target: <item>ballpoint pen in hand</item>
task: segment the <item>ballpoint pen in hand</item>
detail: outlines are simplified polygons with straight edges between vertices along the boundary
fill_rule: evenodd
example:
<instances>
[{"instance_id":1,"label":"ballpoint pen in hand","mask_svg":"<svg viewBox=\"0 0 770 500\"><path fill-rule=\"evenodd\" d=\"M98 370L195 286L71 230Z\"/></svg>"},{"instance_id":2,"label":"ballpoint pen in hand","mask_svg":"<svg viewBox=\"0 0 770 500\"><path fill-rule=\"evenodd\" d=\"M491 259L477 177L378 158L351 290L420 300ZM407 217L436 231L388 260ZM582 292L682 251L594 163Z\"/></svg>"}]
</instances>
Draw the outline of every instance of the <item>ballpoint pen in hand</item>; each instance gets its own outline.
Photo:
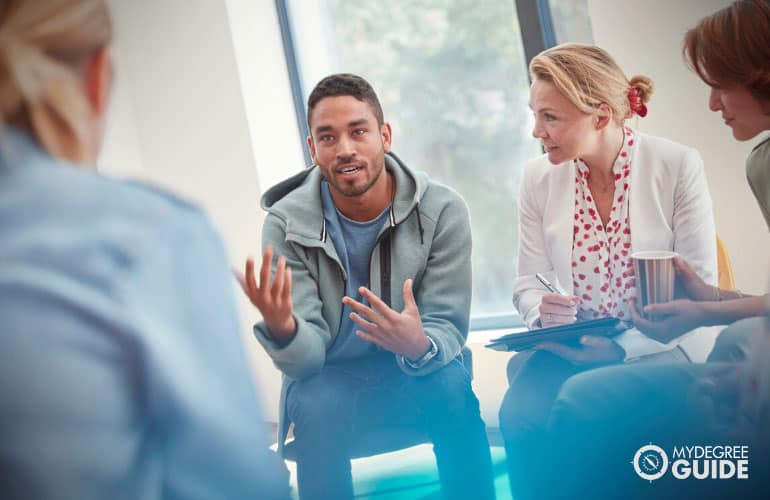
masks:
<instances>
[{"instance_id":1,"label":"ballpoint pen in hand","mask_svg":"<svg viewBox=\"0 0 770 500\"><path fill-rule=\"evenodd\" d=\"M574 322L577 318L577 306L580 302L579 297L568 295L556 285L552 284L542 273L536 273L535 276L547 290L553 294L559 295L561 297L550 297L544 296L539 308L541 314L540 325L545 327Z\"/></svg>"},{"instance_id":2,"label":"ballpoint pen in hand","mask_svg":"<svg viewBox=\"0 0 770 500\"><path fill-rule=\"evenodd\" d=\"M563 291L561 291L558 287L554 285L549 281L540 273L536 273L535 275L538 280L544 285L544 287L552 293L563 295L565 295Z\"/></svg>"}]
</instances>

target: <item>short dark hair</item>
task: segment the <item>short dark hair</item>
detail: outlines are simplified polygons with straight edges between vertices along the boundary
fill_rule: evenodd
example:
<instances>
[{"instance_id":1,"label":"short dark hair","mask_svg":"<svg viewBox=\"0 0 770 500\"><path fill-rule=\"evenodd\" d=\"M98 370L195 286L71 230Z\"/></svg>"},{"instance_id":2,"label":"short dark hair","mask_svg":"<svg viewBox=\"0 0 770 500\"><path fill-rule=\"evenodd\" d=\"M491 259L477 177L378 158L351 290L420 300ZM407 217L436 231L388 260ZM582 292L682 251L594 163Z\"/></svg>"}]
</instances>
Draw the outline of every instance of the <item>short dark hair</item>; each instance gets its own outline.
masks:
<instances>
[{"instance_id":1,"label":"short dark hair","mask_svg":"<svg viewBox=\"0 0 770 500\"><path fill-rule=\"evenodd\" d=\"M363 78L357 75L346 73L341 73L328 76L322 79L315 87L310 94L308 100L308 111L307 115L308 127L310 128L311 115L316 105L323 99L328 97L345 96L351 96L358 100L369 104L380 126L384 124L384 118L382 108L378 98L372 86Z\"/></svg>"}]
</instances>

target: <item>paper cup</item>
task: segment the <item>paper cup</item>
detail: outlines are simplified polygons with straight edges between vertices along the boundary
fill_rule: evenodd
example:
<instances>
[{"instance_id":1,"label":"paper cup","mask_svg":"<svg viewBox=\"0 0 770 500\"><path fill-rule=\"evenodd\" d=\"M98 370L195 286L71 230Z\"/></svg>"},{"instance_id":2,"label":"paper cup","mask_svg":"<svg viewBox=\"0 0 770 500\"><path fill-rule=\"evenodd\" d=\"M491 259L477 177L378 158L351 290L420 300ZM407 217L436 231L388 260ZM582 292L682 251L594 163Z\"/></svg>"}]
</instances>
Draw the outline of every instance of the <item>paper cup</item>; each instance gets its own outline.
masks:
<instances>
[{"instance_id":1,"label":"paper cup","mask_svg":"<svg viewBox=\"0 0 770 500\"><path fill-rule=\"evenodd\" d=\"M645 315L642 311L646 305L667 302L673 300L675 284L675 272L673 260L678 254L670 251L639 251L631 254L636 279L637 297L639 310L643 317L652 320L658 319L657 317Z\"/></svg>"}]
</instances>

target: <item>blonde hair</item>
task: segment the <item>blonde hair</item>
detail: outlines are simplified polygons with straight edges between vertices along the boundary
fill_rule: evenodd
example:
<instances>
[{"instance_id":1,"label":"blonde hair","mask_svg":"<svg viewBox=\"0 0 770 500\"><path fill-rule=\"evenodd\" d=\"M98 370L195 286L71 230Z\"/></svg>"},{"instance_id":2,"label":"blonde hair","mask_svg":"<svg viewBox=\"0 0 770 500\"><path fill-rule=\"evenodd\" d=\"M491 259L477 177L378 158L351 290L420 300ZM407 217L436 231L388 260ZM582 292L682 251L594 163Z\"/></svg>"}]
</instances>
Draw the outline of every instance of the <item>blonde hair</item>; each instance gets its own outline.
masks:
<instances>
[{"instance_id":1,"label":"blonde hair","mask_svg":"<svg viewBox=\"0 0 770 500\"><path fill-rule=\"evenodd\" d=\"M0 6L0 128L10 124L29 131L51 155L76 162L82 162L86 157L90 141L88 124L90 113L82 82L82 66L89 56L110 44L112 37L112 28L105 0L4 0Z\"/></svg>"},{"instance_id":2,"label":"blonde hair","mask_svg":"<svg viewBox=\"0 0 770 500\"><path fill-rule=\"evenodd\" d=\"M653 91L653 82L649 77L637 75L628 80L624 73L608 53L599 47L588 45L571 43L559 45L544 51L532 59L529 68L531 79L552 82L559 91L579 109L586 114L595 114L602 103L606 103L612 111L613 119L620 125L633 114L629 100L629 92L634 88L643 105L648 102Z\"/></svg>"}]
</instances>

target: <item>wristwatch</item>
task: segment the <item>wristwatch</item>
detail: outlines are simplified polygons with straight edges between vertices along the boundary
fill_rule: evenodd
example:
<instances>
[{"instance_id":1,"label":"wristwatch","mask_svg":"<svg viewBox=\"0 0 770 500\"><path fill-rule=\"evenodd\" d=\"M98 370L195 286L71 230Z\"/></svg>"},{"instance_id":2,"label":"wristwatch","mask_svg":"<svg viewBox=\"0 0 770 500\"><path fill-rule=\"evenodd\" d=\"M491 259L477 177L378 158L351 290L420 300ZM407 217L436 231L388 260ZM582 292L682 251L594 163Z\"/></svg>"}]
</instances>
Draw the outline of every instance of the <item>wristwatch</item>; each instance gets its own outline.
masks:
<instances>
[{"instance_id":1,"label":"wristwatch","mask_svg":"<svg viewBox=\"0 0 770 500\"><path fill-rule=\"evenodd\" d=\"M404 363L410 367L414 369L419 369L424 366L438 354L438 348L434 340L429 336L427 336L430 343L429 349L426 353L416 360L412 361L404 356L402 356Z\"/></svg>"}]
</instances>

